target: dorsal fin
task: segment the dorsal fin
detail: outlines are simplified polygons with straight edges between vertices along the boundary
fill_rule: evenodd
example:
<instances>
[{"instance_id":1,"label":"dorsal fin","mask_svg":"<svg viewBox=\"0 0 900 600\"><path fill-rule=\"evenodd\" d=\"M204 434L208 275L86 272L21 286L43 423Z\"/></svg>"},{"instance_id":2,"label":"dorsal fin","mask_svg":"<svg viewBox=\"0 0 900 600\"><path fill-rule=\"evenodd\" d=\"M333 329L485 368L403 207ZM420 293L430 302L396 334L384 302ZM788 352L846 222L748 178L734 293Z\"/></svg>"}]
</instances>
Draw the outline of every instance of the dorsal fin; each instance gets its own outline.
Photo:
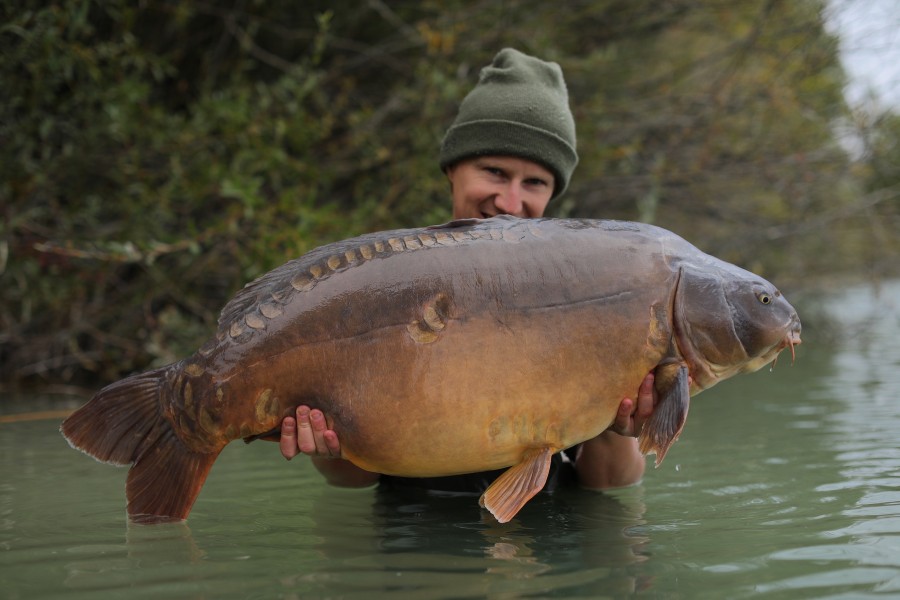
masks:
<instances>
[{"instance_id":1,"label":"dorsal fin","mask_svg":"<svg viewBox=\"0 0 900 600\"><path fill-rule=\"evenodd\" d=\"M425 229L430 231L439 230L453 229L489 223L493 221L517 221L522 220L518 217L504 214L491 217L487 219L473 218L465 218L455 219L445 223L426 227Z\"/></svg>"},{"instance_id":2,"label":"dorsal fin","mask_svg":"<svg viewBox=\"0 0 900 600\"><path fill-rule=\"evenodd\" d=\"M461 219L457 219L437 225L433 225L426 227L426 230L433 231L440 230L453 229L468 226L472 226L484 222L484 219L470 218L465 218Z\"/></svg>"}]
</instances>

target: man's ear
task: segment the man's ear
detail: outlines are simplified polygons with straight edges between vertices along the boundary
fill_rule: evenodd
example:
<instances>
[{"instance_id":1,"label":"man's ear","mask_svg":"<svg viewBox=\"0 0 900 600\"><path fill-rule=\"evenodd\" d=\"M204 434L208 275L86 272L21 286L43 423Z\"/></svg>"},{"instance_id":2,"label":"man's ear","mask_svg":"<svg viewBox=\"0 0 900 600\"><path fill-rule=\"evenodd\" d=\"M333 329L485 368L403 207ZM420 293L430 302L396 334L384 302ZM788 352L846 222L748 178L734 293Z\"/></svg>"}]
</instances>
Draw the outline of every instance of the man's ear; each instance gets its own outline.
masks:
<instances>
[{"instance_id":1,"label":"man's ear","mask_svg":"<svg viewBox=\"0 0 900 600\"><path fill-rule=\"evenodd\" d=\"M453 182L452 175L456 167L456 164L452 164L447 167L444 171L444 173L448 180L450 187L450 191L452 195L453 189Z\"/></svg>"}]
</instances>

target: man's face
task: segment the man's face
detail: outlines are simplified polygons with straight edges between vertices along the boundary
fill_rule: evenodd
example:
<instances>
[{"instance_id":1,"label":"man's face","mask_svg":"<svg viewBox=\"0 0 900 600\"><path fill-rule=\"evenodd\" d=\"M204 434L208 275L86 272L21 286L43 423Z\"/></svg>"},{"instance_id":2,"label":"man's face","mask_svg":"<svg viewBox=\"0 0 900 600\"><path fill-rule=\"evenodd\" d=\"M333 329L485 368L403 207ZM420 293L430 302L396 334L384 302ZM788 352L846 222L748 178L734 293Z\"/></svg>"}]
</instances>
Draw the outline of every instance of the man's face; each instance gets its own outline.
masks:
<instances>
[{"instance_id":1,"label":"man's face","mask_svg":"<svg viewBox=\"0 0 900 600\"><path fill-rule=\"evenodd\" d=\"M553 191L555 182L552 173L540 164L525 159L502 156L488 156L468 159L458 162L447 169L447 175L451 183L454 218L486 218L503 214L526 218L542 217Z\"/></svg>"}]
</instances>

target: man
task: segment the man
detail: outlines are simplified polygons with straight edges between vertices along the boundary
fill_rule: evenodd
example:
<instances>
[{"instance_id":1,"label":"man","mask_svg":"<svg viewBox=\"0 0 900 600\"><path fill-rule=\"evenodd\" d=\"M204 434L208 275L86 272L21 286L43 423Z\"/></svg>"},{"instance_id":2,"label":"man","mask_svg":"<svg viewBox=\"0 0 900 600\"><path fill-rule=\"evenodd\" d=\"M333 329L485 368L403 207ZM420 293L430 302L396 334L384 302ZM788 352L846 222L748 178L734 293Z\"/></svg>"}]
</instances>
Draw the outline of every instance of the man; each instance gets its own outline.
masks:
<instances>
[{"instance_id":1,"label":"man","mask_svg":"<svg viewBox=\"0 0 900 600\"><path fill-rule=\"evenodd\" d=\"M575 124L569 107L566 87L560 66L505 48L482 71L477 85L462 102L458 116L446 134L441 146L440 165L450 183L454 218L489 218L500 214L526 218L540 218L551 200L564 192L577 162ZM565 454L555 456L546 490L571 479L587 488L604 489L638 483L646 467L635 438L655 406L652 372L645 379L637 392L637 401L622 399L613 427ZM330 484L346 487L364 487L380 481L443 490L481 492L495 477L497 472L420 480L391 477L365 471L341 458L339 436L327 427L325 414L301 405L293 417L283 419L280 445L283 456L289 460L300 453L307 454Z\"/></svg>"}]
</instances>

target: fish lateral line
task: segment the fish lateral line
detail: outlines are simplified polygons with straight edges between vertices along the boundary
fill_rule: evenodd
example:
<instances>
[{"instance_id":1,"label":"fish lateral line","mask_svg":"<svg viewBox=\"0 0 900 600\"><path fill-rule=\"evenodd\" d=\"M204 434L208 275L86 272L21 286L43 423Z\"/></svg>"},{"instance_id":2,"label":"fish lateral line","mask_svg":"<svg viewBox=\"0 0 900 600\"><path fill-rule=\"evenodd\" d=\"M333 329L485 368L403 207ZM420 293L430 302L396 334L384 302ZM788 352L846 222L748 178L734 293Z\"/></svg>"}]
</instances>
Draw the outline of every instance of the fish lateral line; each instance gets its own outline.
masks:
<instances>
[{"instance_id":1,"label":"fish lateral line","mask_svg":"<svg viewBox=\"0 0 900 600\"><path fill-rule=\"evenodd\" d=\"M573 301L548 303L531 306L518 306L509 308L509 311L538 312L570 307L576 307L593 304L598 304L602 305L615 303L621 301L627 300L635 294L631 291L624 291L611 294L601 295Z\"/></svg>"}]
</instances>

